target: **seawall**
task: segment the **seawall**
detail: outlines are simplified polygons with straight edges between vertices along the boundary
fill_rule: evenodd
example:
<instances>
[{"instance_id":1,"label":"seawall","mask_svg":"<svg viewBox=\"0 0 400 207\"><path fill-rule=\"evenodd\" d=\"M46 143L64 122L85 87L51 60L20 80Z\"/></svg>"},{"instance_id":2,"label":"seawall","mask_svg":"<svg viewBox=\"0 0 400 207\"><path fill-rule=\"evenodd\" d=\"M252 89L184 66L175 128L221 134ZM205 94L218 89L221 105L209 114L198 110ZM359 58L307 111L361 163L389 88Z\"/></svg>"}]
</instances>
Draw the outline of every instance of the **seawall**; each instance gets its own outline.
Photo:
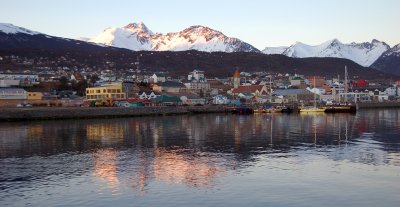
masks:
<instances>
[{"instance_id":1,"label":"seawall","mask_svg":"<svg viewBox=\"0 0 400 207\"><path fill-rule=\"evenodd\" d=\"M161 107L129 107L125 108L119 107L100 107L96 108L82 107L49 107L27 108L0 108L0 121L36 120L69 119L80 119L101 118L124 117L147 116L177 115L195 113L224 113L229 111L224 107L215 106L207 107Z\"/></svg>"},{"instance_id":2,"label":"seawall","mask_svg":"<svg viewBox=\"0 0 400 207\"><path fill-rule=\"evenodd\" d=\"M357 102L356 104L357 110L361 109L365 109L382 108L400 108L400 102Z\"/></svg>"}]
</instances>

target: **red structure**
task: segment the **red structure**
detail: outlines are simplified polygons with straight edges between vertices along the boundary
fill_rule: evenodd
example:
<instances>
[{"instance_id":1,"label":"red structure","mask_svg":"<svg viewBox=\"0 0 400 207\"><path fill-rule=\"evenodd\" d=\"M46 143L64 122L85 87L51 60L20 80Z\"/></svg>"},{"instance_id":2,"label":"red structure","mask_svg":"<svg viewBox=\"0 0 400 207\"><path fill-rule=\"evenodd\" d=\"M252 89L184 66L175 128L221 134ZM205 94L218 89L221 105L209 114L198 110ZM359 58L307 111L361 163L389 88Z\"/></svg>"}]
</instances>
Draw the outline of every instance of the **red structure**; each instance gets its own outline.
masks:
<instances>
[{"instance_id":1,"label":"red structure","mask_svg":"<svg viewBox=\"0 0 400 207\"><path fill-rule=\"evenodd\" d=\"M358 80L353 83L353 87L359 88L368 87L368 83L367 81L363 79L360 79Z\"/></svg>"}]
</instances>

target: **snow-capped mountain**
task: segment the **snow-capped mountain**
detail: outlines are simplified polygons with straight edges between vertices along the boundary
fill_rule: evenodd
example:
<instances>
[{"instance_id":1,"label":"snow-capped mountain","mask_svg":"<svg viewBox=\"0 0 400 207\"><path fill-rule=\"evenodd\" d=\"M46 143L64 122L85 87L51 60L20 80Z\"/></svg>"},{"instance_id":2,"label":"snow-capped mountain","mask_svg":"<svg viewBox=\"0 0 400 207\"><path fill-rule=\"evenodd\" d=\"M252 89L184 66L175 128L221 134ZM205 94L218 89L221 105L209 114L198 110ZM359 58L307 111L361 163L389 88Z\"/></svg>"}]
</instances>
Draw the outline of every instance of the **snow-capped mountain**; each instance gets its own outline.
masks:
<instances>
[{"instance_id":1,"label":"snow-capped mountain","mask_svg":"<svg viewBox=\"0 0 400 207\"><path fill-rule=\"evenodd\" d=\"M43 49L72 50L80 50L84 51L93 50L97 51L102 49L105 47L101 46L101 47L88 42L65 38L48 35L43 33L37 32L10 24L6 23L0 23L0 49Z\"/></svg>"},{"instance_id":2,"label":"snow-capped mountain","mask_svg":"<svg viewBox=\"0 0 400 207\"><path fill-rule=\"evenodd\" d=\"M373 68L383 71L387 73L391 73L393 74L400 75L400 44L398 44L387 51L380 56L377 61L376 61L370 66Z\"/></svg>"},{"instance_id":3,"label":"snow-capped mountain","mask_svg":"<svg viewBox=\"0 0 400 207\"><path fill-rule=\"evenodd\" d=\"M169 33L166 34L154 33L146 27L144 23L132 23L122 27L113 27L105 29L102 33L95 37L90 39L89 42L91 42L122 48L133 50L172 51L197 50L199 51L214 52L218 51L223 52L259 52L259 50L249 44L242 41L236 38L227 37L223 33L204 26L193 26L179 32Z\"/></svg>"},{"instance_id":4,"label":"snow-capped mountain","mask_svg":"<svg viewBox=\"0 0 400 207\"><path fill-rule=\"evenodd\" d=\"M33 35L35 35L42 34L34 31L33 31L20 27L16 26L12 24L4 23L0 23L0 32L7 34L15 34L19 33Z\"/></svg>"},{"instance_id":5,"label":"snow-capped mountain","mask_svg":"<svg viewBox=\"0 0 400 207\"><path fill-rule=\"evenodd\" d=\"M280 46L282 47L267 47L263 50L261 51L265 54L281 54L289 47L285 46Z\"/></svg>"},{"instance_id":6,"label":"snow-capped mountain","mask_svg":"<svg viewBox=\"0 0 400 207\"><path fill-rule=\"evenodd\" d=\"M384 42L373 39L371 42L343 44L339 40L335 39L323 43L319 45L312 46L299 42L297 42L283 51L282 53L279 53L282 50L274 50L278 53L273 53L274 54L282 54L291 57L301 58L312 57L332 57L349 59L363 66L367 67L374 63L382 54L391 47ZM266 48L264 53L271 54L274 48L270 49Z\"/></svg>"}]
</instances>

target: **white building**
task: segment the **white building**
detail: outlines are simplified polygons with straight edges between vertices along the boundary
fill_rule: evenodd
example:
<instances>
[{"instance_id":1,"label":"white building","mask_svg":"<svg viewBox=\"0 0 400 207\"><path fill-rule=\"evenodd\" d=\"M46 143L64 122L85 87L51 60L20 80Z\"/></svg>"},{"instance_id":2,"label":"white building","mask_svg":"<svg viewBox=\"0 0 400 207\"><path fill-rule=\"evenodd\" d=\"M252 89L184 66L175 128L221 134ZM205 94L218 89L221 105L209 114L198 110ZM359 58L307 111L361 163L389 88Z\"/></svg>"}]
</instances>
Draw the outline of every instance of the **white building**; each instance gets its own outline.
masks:
<instances>
[{"instance_id":1,"label":"white building","mask_svg":"<svg viewBox=\"0 0 400 207\"><path fill-rule=\"evenodd\" d=\"M150 78L149 82L153 83L164 82L166 81L166 77L164 73L154 73Z\"/></svg>"},{"instance_id":2,"label":"white building","mask_svg":"<svg viewBox=\"0 0 400 207\"><path fill-rule=\"evenodd\" d=\"M23 89L19 88L0 88L0 100L23 100L27 99L28 92Z\"/></svg>"},{"instance_id":3,"label":"white building","mask_svg":"<svg viewBox=\"0 0 400 207\"><path fill-rule=\"evenodd\" d=\"M204 71L194 70L194 71L189 73L188 78L189 81L195 80L200 81L204 81L205 79Z\"/></svg>"},{"instance_id":4,"label":"white building","mask_svg":"<svg viewBox=\"0 0 400 207\"><path fill-rule=\"evenodd\" d=\"M204 72L202 71L194 70L194 71L189 73L188 77L188 81L184 83L185 87L191 90L201 90L206 91L210 90L210 85L207 81L204 75Z\"/></svg>"},{"instance_id":5,"label":"white building","mask_svg":"<svg viewBox=\"0 0 400 207\"><path fill-rule=\"evenodd\" d=\"M5 85L8 80L11 80L10 84L12 82L14 82L10 85L15 85L16 82L14 81L19 81L19 85L24 85L29 86L37 84L39 84L39 79L38 75L28 74L0 74L0 80L4 80L6 81L2 83Z\"/></svg>"},{"instance_id":6,"label":"white building","mask_svg":"<svg viewBox=\"0 0 400 207\"><path fill-rule=\"evenodd\" d=\"M148 91L150 92L143 92L139 93L139 98L142 99L150 99L148 100L153 99L158 97L161 96L157 94L152 91Z\"/></svg>"}]
</instances>

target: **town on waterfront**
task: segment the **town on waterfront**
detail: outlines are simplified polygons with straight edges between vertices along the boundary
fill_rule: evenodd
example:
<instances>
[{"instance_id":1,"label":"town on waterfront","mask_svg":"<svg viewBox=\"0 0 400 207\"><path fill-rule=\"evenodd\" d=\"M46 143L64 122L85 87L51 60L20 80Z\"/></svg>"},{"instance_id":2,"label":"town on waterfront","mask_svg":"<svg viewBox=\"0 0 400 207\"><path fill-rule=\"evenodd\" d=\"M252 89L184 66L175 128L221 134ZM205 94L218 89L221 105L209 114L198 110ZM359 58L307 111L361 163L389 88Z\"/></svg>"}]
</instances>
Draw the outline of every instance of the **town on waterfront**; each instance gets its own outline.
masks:
<instances>
[{"instance_id":1,"label":"town on waterfront","mask_svg":"<svg viewBox=\"0 0 400 207\"><path fill-rule=\"evenodd\" d=\"M358 0L296 0L262 0L144 1L14 0L0 1L0 207L28 206L103 207L116 206L209 207L337 207L400 206L400 53L399 0L362 1Z\"/></svg>"},{"instance_id":2,"label":"town on waterfront","mask_svg":"<svg viewBox=\"0 0 400 207\"><path fill-rule=\"evenodd\" d=\"M196 69L181 77L169 76L169 72L148 72L140 70L140 62L134 62L137 67L132 73L115 73L115 70L101 70L96 72L76 69L64 68L53 71L34 73L29 70L17 74L4 71L0 75L0 106L25 108L38 107L144 107L167 106L171 107L186 106L227 106L233 109L247 107L256 112L281 112L283 108L289 112L296 110L300 111L314 105L325 108L353 106L357 103L371 103L375 107L400 107L400 80L387 79L377 80L367 80L348 75L344 66L342 76L330 77L318 75L311 75L263 72L240 72L238 68L229 76L218 78L207 78L205 72ZM9 60L8 56L2 59Z\"/></svg>"}]
</instances>

